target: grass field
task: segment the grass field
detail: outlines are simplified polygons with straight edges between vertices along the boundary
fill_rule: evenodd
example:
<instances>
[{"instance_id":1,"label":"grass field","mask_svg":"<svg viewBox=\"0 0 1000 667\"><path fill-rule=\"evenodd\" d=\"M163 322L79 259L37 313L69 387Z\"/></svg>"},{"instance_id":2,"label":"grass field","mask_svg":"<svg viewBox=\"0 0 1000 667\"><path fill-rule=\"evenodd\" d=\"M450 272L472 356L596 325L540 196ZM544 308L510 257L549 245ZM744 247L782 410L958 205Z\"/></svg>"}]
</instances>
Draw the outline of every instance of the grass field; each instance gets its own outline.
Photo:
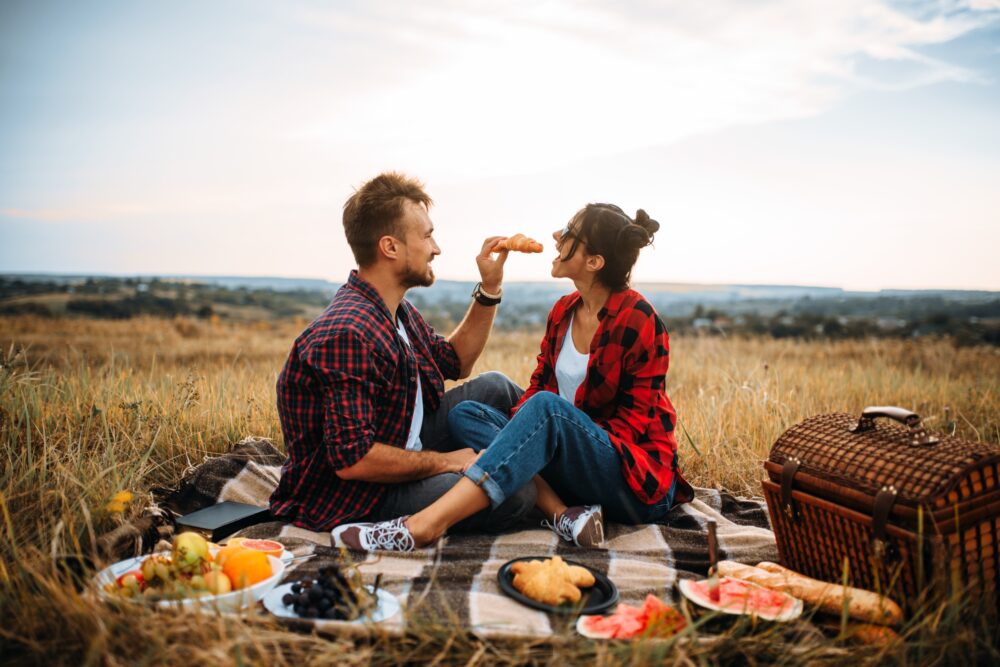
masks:
<instances>
[{"instance_id":1,"label":"grass field","mask_svg":"<svg viewBox=\"0 0 1000 667\"><path fill-rule=\"evenodd\" d=\"M934 610L907 625L905 648L886 654L819 636L790 638L775 631L747 633L735 629L712 647L653 644L612 647L578 640L546 645L486 643L448 627L422 629L403 640L354 640L289 633L270 621L204 618L136 609L98 608L63 585L53 573L51 554L86 551L95 536L123 519L104 508L113 493L125 489L137 493L129 511L138 511L152 486L174 484L185 469L250 434L281 439L273 396L276 376L302 321L237 324L183 319L108 321L0 318L0 581L0 661L51 664L238 664L263 661L288 665L406 663L472 664L567 663L619 664L743 662L840 664L889 660L902 665L999 657L986 629L963 620L951 607ZM692 484L725 488L746 495L760 495L761 463L778 434L807 416L834 411L855 412L869 404L896 404L919 412L930 427L976 440L1000 443L1000 348L956 348L945 340L806 343L787 340L680 337L673 339L668 391L678 411L681 464ZM524 386L533 367L540 332L495 335L476 370L501 370Z\"/></svg>"}]
</instances>

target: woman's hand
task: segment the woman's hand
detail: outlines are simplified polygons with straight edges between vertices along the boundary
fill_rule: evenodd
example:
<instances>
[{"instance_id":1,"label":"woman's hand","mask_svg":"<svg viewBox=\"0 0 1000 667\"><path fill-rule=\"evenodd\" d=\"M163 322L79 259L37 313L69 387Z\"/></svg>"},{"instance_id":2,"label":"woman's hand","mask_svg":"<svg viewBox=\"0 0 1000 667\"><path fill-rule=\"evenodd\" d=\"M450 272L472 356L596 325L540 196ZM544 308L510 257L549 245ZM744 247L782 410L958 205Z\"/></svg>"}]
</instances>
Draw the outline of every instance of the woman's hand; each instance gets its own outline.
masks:
<instances>
[{"instance_id":1,"label":"woman's hand","mask_svg":"<svg viewBox=\"0 0 1000 667\"><path fill-rule=\"evenodd\" d=\"M499 290L503 279L503 268L509 253L509 250L499 250L494 257L495 246L506 237L500 236L491 236L484 241L481 251L476 258L476 262L481 276L482 290L495 295Z\"/></svg>"}]
</instances>

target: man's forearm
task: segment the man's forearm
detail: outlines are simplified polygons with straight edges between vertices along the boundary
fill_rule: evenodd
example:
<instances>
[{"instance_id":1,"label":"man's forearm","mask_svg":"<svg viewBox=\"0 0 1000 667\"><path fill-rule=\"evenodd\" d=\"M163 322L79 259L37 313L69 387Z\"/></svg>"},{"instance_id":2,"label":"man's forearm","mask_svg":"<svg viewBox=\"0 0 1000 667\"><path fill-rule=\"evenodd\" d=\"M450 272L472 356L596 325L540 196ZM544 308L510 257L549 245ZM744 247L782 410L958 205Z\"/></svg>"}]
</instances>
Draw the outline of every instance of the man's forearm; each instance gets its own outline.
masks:
<instances>
[{"instance_id":1,"label":"man's forearm","mask_svg":"<svg viewBox=\"0 0 1000 667\"><path fill-rule=\"evenodd\" d=\"M383 483L398 483L418 480L446 472L460 472L462 468L461 455L457 452L442 453L430 451L410 451L376 442L365 456L353 465L337 471L337 476L343 479Z\"/></svg>"},{"instance_id":2,"label":"man's forearm","mask_svg":"<svg viewBox=\"0 0 1000 667\"><path fill-rule=\"evenodd\" d=\"M462 321L448 339L458 355L460 362L460 378L468 377L471 373L474 365L484 349L494 322L497 306L484 306L473 300Z\"/></svg>"}]
</instances>

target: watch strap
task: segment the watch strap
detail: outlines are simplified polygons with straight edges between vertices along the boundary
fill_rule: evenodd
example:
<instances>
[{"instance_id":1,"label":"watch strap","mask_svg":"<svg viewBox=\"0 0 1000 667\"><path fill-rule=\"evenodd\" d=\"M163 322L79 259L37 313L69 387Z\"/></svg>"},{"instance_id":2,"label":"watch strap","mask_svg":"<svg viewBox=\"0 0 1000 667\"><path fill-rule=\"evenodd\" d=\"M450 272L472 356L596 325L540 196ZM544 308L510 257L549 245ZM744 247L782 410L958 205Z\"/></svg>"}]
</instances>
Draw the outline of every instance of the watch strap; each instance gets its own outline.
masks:
<instances>
[{"instance_id":1,"label":"watch strap","mask_svg":"<svg viewBox=\"0 0 1000 667\"><path fill-rule=\"evenodd\" d=\"M476 302L484 306L496 306L501 302L502 294L502 288L499 294L495 295L490 294L484 291L481 282L476 284L474 289L472 295Z\"/></svg>"}]
</instances>

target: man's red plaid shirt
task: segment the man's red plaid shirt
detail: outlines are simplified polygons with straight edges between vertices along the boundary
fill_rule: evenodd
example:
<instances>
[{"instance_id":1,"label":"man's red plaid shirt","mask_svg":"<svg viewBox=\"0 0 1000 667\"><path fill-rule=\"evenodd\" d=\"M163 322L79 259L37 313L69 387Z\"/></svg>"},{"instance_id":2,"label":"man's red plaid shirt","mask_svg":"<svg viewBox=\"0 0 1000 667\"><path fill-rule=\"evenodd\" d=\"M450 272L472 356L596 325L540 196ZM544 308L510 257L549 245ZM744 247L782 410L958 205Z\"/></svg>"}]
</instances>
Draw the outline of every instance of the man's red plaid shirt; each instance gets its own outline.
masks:
<instances>
[{"instance_id":1,"label":"man's red plaid shirt","mask_svg":"<svg viewBox=\"0 0 1000 667\"><path fill-rule=\"evenodd\" d=\"M384 496L384 484L340 479L334 472L355 465L376 442L405 448L416 397L416 375L419 371L426 412L437 410L444 392L444 379L458 379L461 364L451 344L433 331L411 304L401 300L397 315L407 331L412 349L400 339L393 317L375 289L354 272L324 312L296 340L277 382L278 413L289 457L282 468L281 479L271 498L271 513L312 530L328 530L342 522L367 516Z\"/></svg>"},{"instance_id":2,"label":"man's red plaid shirt","mask_svg":"<svg viewBox=\"0 0 1000 667\"><path fill-rule=\"evenodd\" d=\"M665 327L652 306L636 290L613 292L598 314L599 325L591 345L587 375L576 393L574 404L585 412L606 431L622 459L622 473L636 496L646 504L656 503L665 497L676 477L675 503L688 502L693 496L692 488L682 479L678 467L674 429L677 415L664 390L669 358L669 340ZM550 312L536 367L527 390L513 410L512 415L523 402L539 391L558 393L555 365L571 320L569 316L582 298L577 291L560 299Z\"/></svg>"}]
</instances>

